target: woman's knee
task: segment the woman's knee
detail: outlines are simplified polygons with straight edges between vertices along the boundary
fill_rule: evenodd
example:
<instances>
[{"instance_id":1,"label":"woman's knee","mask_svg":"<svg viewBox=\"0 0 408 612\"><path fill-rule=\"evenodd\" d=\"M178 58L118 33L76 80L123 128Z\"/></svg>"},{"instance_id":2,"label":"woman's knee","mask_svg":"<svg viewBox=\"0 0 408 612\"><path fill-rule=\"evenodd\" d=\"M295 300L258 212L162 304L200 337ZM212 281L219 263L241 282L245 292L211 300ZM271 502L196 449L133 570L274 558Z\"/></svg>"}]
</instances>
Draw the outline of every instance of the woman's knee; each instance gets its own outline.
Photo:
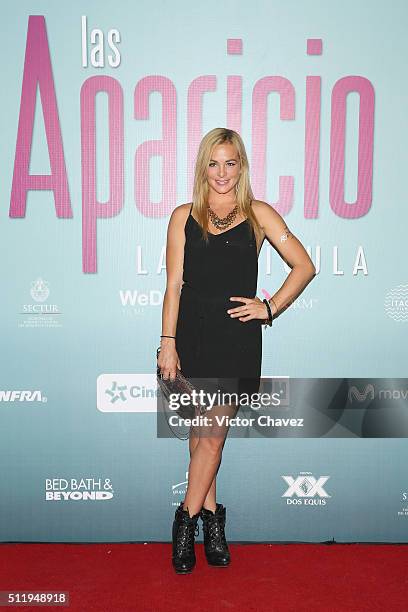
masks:
<instances>
[{"instance_id":1,"label":"woman's knee","mask_svg":"<svg viewBox=\"0 0 408 612\"><path fill-rule=\"evenodd\" d=\"M222 450L223 445L226 438L222 437L207 436L205 437L200 437L199 444L207 453L214 456L218 456Z\"/></svg>"}]
</instances>

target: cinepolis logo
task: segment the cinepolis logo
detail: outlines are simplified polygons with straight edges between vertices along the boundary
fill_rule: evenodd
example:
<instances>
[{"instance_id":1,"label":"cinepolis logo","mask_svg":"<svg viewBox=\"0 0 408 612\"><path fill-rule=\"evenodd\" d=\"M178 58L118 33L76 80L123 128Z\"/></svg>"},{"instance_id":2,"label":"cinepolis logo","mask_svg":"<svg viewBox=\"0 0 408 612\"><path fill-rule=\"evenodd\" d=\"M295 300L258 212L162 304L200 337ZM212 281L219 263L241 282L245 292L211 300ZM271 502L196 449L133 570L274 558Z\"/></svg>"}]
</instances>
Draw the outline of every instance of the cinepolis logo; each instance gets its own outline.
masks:
<instances>
[{"instance_id":1,"label":"cinepolis logo","mask_svg":"<svg viewBox=\"0 0 408 612\"><path fill-rule=\"evenodd\" d=\"M114 494L110 478L82 478L78 479L74 478L69 479L59 478L45 478L45 501L104 501L112 499Z\"/></svg>"},{"instance_id":2,"label":"cinepolis logo","mask_svg":"<svg viewBox=\"0 0 408 612\"><path fill-rule=\"evenodd\" d=\"M48 400L47 396L42 395L41 390L0 390L0 402L13 402L17 401L22 402L37 402L46 403Z\"/></svg>"},{"instance_id":3,"label":"cinepolis logo","mask_svg":"<svg viewBox=\"0 0 408 612\"><path fill-rule=\"evenodd\" d=\"M283 493L282 497L287 499L286 500L287 505L326 505L327 501L327 498L331 497L325 490L323 486L331 476L321 476L318 480L309 472L301 472L296 479L289 475L283 475L282 477L288 485L288 489Z\"/></svg>"},{"instance_id":4,"label":"cinepolis logo","mask_svg":"<svg viewBox=\"0 0 408 612\"><path fill-rule=\"evenodd\" d=\"M157 402L158 390L156 374L100 374L97 379L97 409L103 412L157 412Z\"/></svg>"}]
</instances>

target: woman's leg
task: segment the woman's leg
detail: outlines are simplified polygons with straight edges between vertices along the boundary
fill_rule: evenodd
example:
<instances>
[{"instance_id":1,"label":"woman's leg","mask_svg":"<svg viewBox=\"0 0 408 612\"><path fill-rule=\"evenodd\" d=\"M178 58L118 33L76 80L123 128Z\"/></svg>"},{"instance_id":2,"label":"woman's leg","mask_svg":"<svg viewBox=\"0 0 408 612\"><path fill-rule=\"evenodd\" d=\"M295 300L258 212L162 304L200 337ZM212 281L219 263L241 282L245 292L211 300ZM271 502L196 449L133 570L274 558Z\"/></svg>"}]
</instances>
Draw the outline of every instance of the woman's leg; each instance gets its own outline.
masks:
<instances>
[{"instance_id":1,"label":"woman's leg","mask_svg":"<svg viewBox=\"0 0 408 612\"><path fill-rule=\"evenodd\" d=\"M193 438L198 437L198 442L192 441L190 448L194 445L191 455L189 470L188 485L183 507L189 511L190 517L200 511L207 497L210 505L209 509L215 510L215 477L221 461L222 451L229 428L228 424L220 424L215 420L215 416L227 416L232 419L236 414L237 408L235 404L213 407L206 415L210 423L194 429ZM209 490L214 487L213 493Z\"/></svg>"},{"instance_id":2,"label":"woman's leg","mask_svg":"<svg viewBox=\"0 0 408 612\"><path fill-rule=\"evenodd\" d=\"M216 474L213 479L205 499L203 505L206 509L211 510L215 513L216 507ZM198 428L191 427L189 441L190 461L198 444L200 439L199 432Z\"/></svg>"}]
</instances>

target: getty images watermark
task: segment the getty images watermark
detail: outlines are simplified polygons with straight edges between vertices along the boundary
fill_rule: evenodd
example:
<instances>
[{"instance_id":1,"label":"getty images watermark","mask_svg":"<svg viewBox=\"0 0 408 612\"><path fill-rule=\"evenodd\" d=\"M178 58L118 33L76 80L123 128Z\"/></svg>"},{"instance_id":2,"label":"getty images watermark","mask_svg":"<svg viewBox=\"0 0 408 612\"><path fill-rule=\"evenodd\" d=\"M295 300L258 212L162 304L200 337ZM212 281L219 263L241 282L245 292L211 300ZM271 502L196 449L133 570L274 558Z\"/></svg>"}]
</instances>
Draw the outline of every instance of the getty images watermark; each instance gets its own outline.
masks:
<instances>
[{"instance_id":1,"label":"getty images watermark","mask_svg":"<svg viewBox=\"0 0 408 612\"><path fill-rule=\"evenodd\" d=\"M157 413L158 417L158 437L168 437L169 431L174 433L176 428L188 427L199 428L201 436L214 436L223 435L229 427L239 428L266 427L274 425L274 417L268 413L256 414L257 410L268 411L278 407L284 410L288 404L288 393L287 378L269 378L269 385L260 391L260 378L189 378L190 388L182 387L180 391L176 381L174 388L171 384L158 395ZM291 426L297 426L296 419L291 419Z\"/></svg>"},{"instance_id":2,"label":"getty images watermark","mask_svg":"<svg viewBox=\"0 0 408 612\"><path fill-rule=\"evenodd\" d=\"M250 394L244 393L236 393L217 391L219 392L207 392L202 389L198 390L194 390L190 393L170 393L168 404L169 410L177 411L181 408L189 406L190 404L196 408L203 407L208 411L217 406L230 405L250 406L254 409L258 409L262 407L281 406L281 398L279 392L271 393L254 393Z\"/></svg>"},{"instance_id":3,"label":"getty images watermark","mask_svg":"<svg viewBox=\"0 0 408 612\"><path fill-rule=\"evenodd\" d=\"M253 426L256 420L259 426L266 426L273 425L275 420L271 415L265 414L254 416L244 416L236 413L239 407L250 408L255 411L261 408L282 407L282 402L287 402L286 393L282 396L282 391L257 393L217 391L218 392L209 392L202 389L198 390L194 389L189 393L170 393L168 400L168 408L175 413L169 415L168 421L171 426L183 425L204 428L211 428L212 434L215 427L244 427ZM182 416L190 405L196 414L190 418ZM296 425L294 418L291 425Z\"/></svg>"},{"instance_id":4,"label":"getty images watermark","mask_svg":"<svg viewBox=\"0 0 408 612\"><path fill-rule=\"evenodd\" d=\"M199 430L200 437L225 435L227 429L229 437L261 438L292 437L309 438L332 437L408 437L408 427L405 416L408 408L408 379L383 379L317 378L262 377L257 379L234 379L212 378L188 379L192 386L188 390L167 387L167 393L158 386L157 401L157 437L179 437L178 433Z\"/></svg>"}]
</instances>

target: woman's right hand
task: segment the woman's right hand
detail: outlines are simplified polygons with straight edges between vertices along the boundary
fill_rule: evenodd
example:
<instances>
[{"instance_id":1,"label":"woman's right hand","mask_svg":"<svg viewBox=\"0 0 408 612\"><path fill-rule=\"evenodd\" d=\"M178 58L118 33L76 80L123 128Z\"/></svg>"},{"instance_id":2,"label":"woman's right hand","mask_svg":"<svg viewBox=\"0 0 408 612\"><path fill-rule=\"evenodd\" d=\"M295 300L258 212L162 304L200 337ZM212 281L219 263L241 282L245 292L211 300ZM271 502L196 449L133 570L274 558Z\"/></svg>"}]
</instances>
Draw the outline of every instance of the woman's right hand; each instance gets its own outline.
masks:
<instances>
[{"instance_id":1,"label":"woman's right hand","mask_svg":"<svg viewBox=\"0 0 408 612\"><path fill-rule=\"evenodd\" d=\"M161 374L163 379L165 380L169 379L173 381L176 376L176 368L181 370L181 366L180 362L179 357L176 350L174 341L172 339L172 344L166 343L162 344L160 350L159 355L157 360L157 364L160 369Z\"/></svg>"}]
</instances>

